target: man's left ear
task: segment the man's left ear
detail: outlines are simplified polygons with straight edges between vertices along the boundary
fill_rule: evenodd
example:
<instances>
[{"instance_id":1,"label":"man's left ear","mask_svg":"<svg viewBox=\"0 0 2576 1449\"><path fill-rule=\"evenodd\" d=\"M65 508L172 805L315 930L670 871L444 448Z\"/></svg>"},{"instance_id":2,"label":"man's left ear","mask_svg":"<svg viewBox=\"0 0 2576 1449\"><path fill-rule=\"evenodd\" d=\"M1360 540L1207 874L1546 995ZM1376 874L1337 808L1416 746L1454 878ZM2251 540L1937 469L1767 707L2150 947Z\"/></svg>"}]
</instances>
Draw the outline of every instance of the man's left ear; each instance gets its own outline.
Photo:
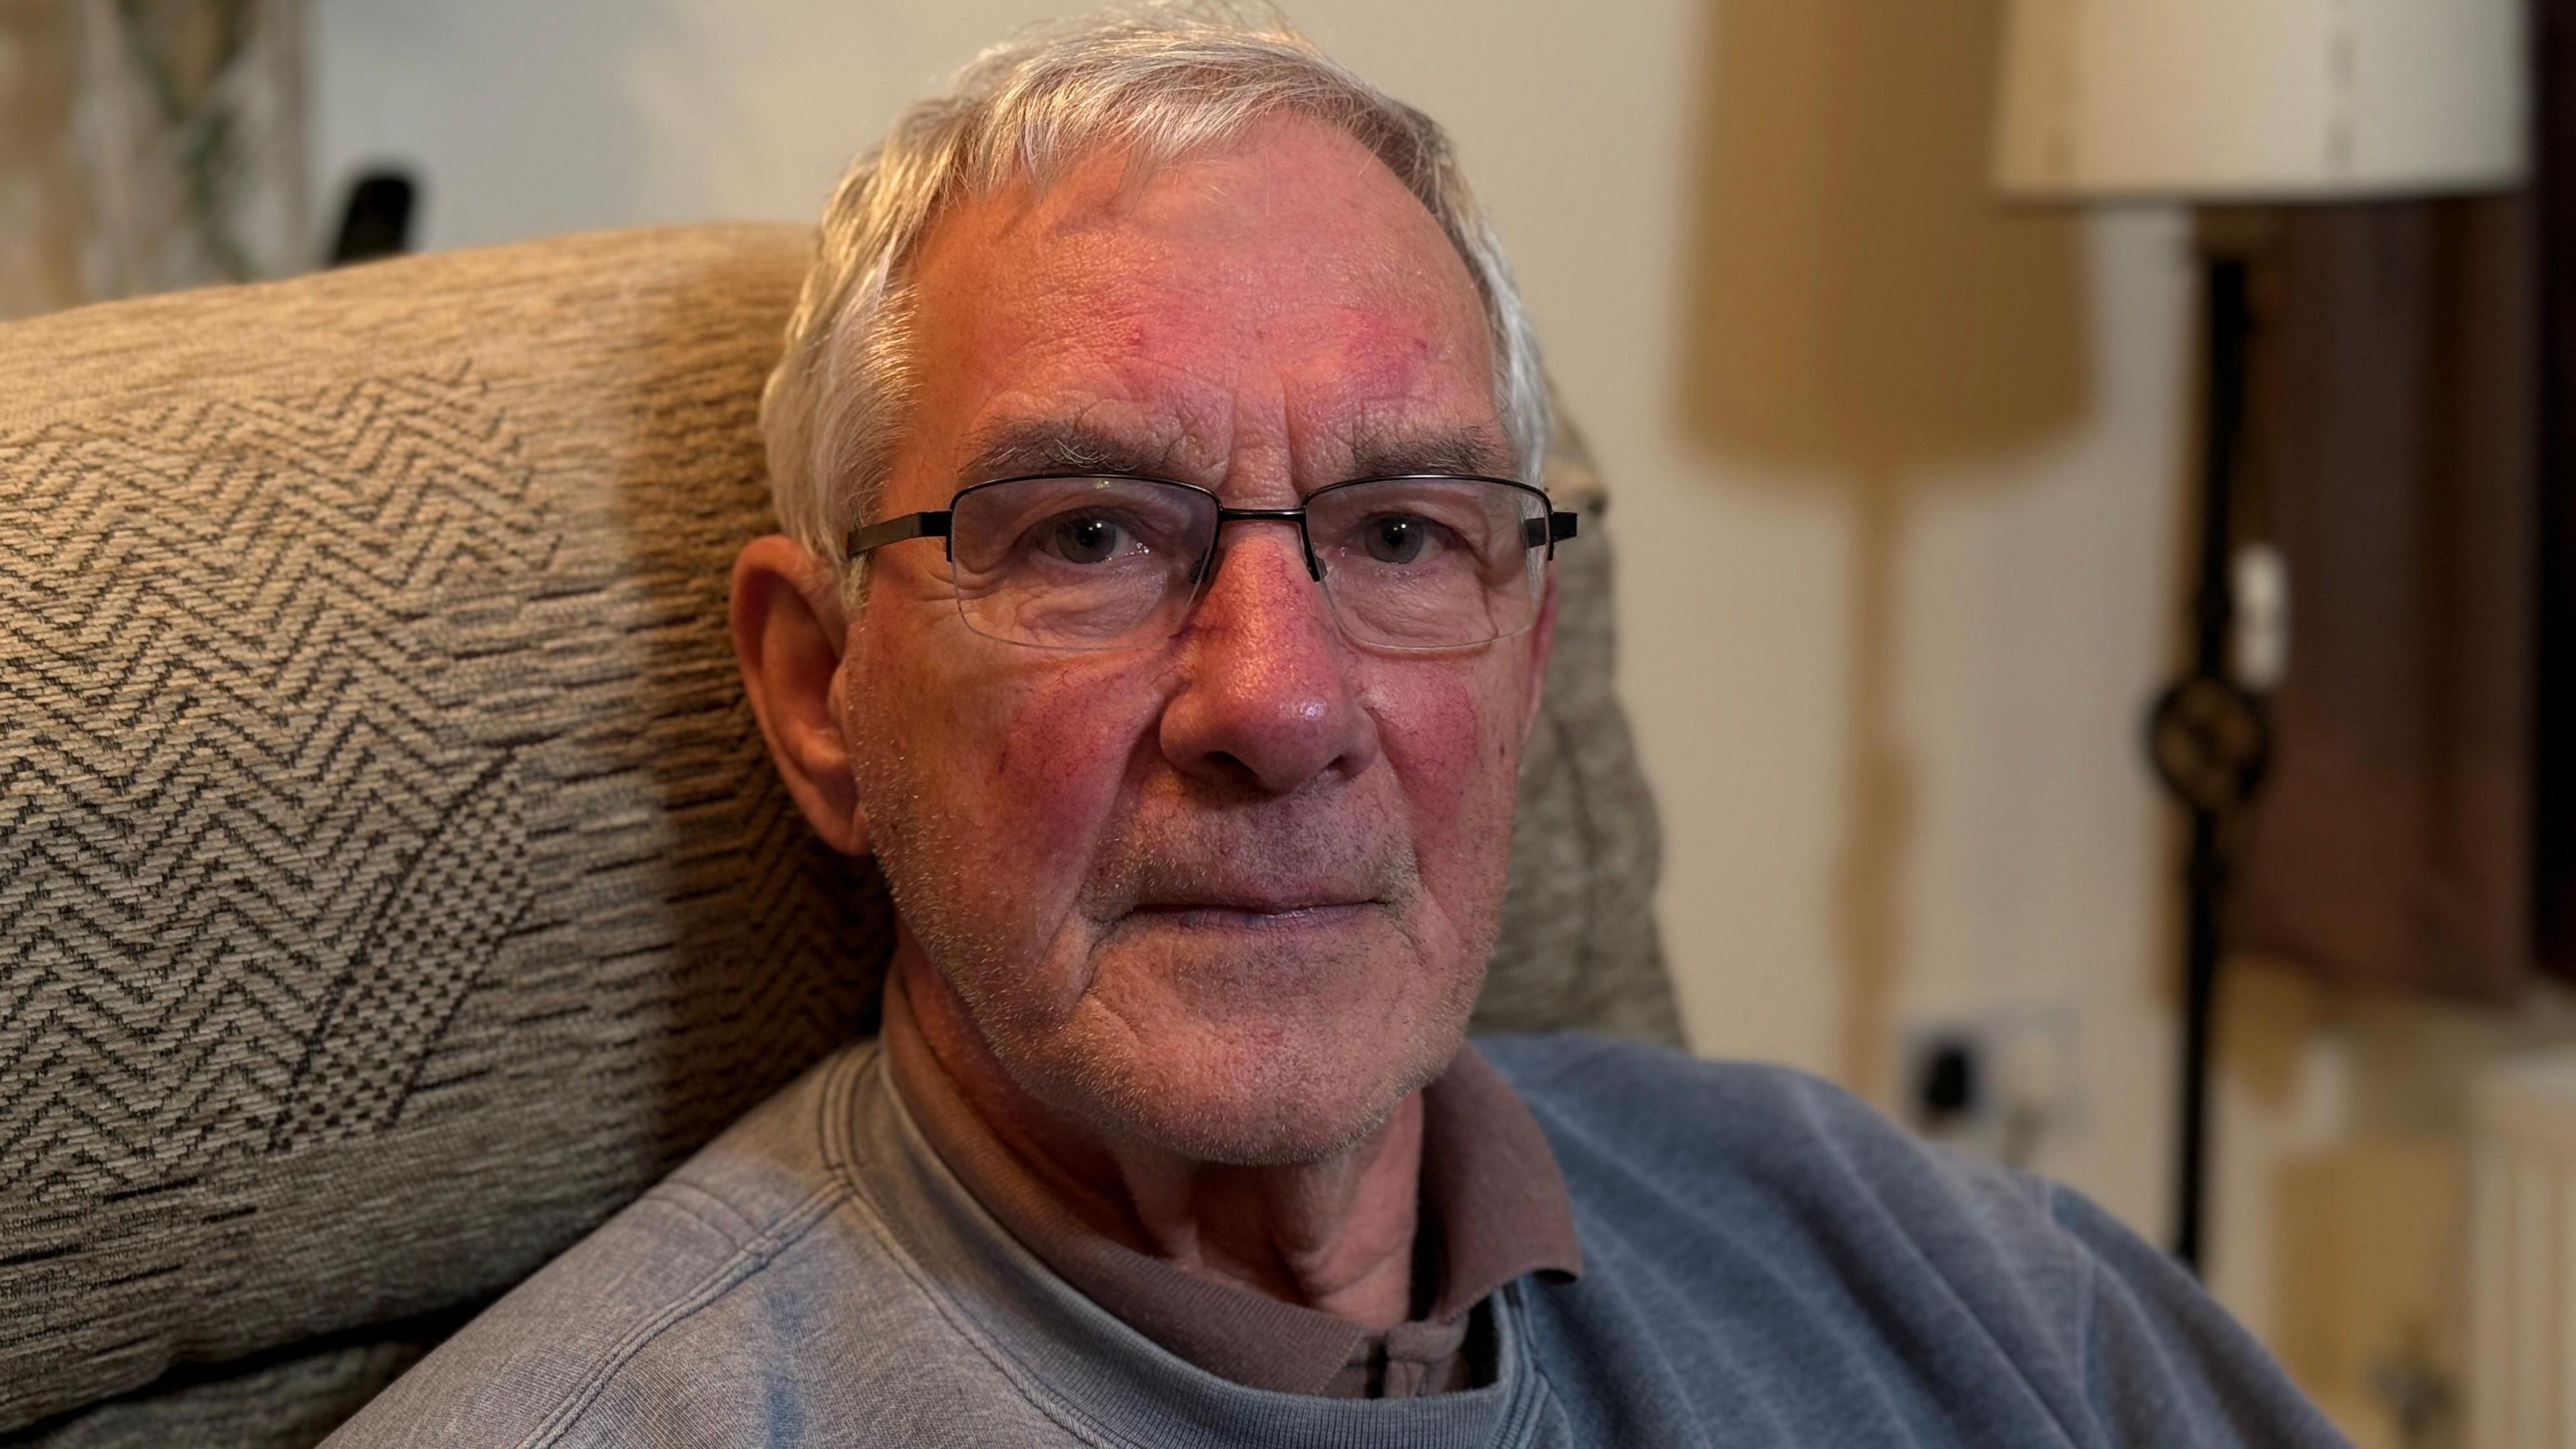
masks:
<instances>
[{"instance_id":1,"label":"man's left ear","mask_svg":"<svg viewBox=\"0 0 2576 1449\"><path fill-rule=\"evenodd\" d=\"M1552 564L1546 571L1542 602L1537 619L1530 633L1531 666L1524 706L1523 751L1539 717L1547 668L1552 655L1559 597L1556 571Z\"/></svg>"}]
</instances>

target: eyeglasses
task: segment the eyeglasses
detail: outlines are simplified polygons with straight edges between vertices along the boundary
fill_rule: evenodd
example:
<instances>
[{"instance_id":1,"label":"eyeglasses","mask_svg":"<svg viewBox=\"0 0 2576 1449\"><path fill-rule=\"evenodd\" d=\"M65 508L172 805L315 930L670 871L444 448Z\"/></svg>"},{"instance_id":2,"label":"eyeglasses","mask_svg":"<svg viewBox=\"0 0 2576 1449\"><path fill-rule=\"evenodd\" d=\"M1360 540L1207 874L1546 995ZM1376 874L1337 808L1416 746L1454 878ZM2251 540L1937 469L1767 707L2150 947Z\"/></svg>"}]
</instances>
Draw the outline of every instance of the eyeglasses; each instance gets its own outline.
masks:
<instances>
[{"instance_id":1,"label":"eyeglasses","mask_svg":"<svg viewBox=\"0 0 2576 1449\"><path fill-rule=\"evenodd\" d=\"M850 531L845 549L852 560L889 544L921 537L943 537L961 615L974 632L1012 644L1063 650L1107 651L1149 646L1176 637L1217 565L1219 527L1239 520L1295 523L1307 571L1322 587L1341 628L1353 642L1378 649L1426 651L1471 647L1524 632L1535 624L1555 543L1575 536L1577 515L1550 510L1548 496L1528 484L1486 476L1414 475L1360 479L1320 488L1292 509L1228 508L1201 486L1139 477L1053 474L999 479L960 490L946 510L916 512Z\"/></svg>"}]
</instances>

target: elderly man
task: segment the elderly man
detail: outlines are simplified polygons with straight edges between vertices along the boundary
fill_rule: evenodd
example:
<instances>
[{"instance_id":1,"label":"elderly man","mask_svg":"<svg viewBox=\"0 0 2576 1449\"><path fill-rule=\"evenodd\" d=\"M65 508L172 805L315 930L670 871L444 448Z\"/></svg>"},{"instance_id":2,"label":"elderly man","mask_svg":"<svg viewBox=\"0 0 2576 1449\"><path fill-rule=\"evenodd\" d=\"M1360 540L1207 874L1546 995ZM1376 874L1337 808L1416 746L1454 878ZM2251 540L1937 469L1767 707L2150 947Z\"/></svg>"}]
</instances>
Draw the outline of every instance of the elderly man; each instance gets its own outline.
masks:
<instances>
[{"instance_id":1,"label":"elderly man","mask_svg":"<svg viewBox=\"0 0 2576 1449\"><path fill-rule=\"evenodd\" d=\"M1516 777L1552 635L1551 557L1574 531L1536 484L1549 426L1536 352L1503 261L1436 128L1285 34L1180 11L1085 20L996 49L899 126L841 185L763 413L783 535L749 544L734 572L733 638L769 747L802 812L832 845L880 860L902 919L881 1038L824 1064L475 1323L343 1431L340 1442L1452 1445L2329 1443L2333 1433L2184 1275L2066 1191L1931 1152L1818 1082L1591 1041L1462 1042L1497 927Z\"/></svg>"}]
</instances>

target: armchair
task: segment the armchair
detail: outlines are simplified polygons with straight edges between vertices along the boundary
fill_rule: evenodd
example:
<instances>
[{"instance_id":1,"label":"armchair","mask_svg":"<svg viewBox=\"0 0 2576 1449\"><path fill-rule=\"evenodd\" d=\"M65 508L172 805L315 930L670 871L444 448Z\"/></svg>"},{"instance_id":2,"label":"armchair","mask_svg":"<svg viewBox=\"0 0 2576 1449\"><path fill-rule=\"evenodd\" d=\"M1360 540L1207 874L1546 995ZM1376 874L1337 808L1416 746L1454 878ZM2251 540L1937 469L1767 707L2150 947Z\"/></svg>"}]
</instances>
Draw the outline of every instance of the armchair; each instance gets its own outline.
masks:
<instances>
[{"instance_id":1,"label":"armchair","mask_svg":"<svg viewBox=\"0 0 2576 1449\"><path fill-rule=\"evenodd\" d=\"M732 667L722 615L730 553L768 525L755 408L810 242L802 228L715 227L574 237L97 307L0 327L0 1443L312 1443L482 1304L569 1244L808 1062L871 1026L891 922L881 881L814 843L773 778ZM1577 1027L1678 1039L1651 916L1656 827L1611 685L1610 571L1591 471L1571 448L1555 462L1556 495L1594 515L1562 559L1561 640L1526 775L1505 934L1476 1023L1482 1029Z\"/></svg>"}]
</instances>

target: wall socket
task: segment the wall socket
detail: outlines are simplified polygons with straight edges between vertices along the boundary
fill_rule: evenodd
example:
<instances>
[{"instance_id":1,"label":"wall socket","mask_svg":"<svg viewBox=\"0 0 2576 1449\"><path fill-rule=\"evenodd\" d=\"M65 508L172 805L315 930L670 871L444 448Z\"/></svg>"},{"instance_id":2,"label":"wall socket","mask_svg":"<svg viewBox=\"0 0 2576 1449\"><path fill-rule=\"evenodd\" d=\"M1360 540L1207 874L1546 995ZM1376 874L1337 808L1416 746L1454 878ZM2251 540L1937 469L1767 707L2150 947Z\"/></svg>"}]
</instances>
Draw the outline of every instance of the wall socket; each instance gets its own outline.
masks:
<instances>
[{"instance_id":1,"label":"wall socket","mask_svg":"<svg viewBox=\"0 0 2576 1449\"><path fill-rule=\"evenodd\" d=\"M1908 1123L1929 1138L2013 1167L2030 1164L2044 1140L2070 1130L2081 1116L2073 1009L2059 1006L2014 1006L1919 1016L1906 1025L1900 1042L1902 1101Z\"/></svg>"}]
</instances>

